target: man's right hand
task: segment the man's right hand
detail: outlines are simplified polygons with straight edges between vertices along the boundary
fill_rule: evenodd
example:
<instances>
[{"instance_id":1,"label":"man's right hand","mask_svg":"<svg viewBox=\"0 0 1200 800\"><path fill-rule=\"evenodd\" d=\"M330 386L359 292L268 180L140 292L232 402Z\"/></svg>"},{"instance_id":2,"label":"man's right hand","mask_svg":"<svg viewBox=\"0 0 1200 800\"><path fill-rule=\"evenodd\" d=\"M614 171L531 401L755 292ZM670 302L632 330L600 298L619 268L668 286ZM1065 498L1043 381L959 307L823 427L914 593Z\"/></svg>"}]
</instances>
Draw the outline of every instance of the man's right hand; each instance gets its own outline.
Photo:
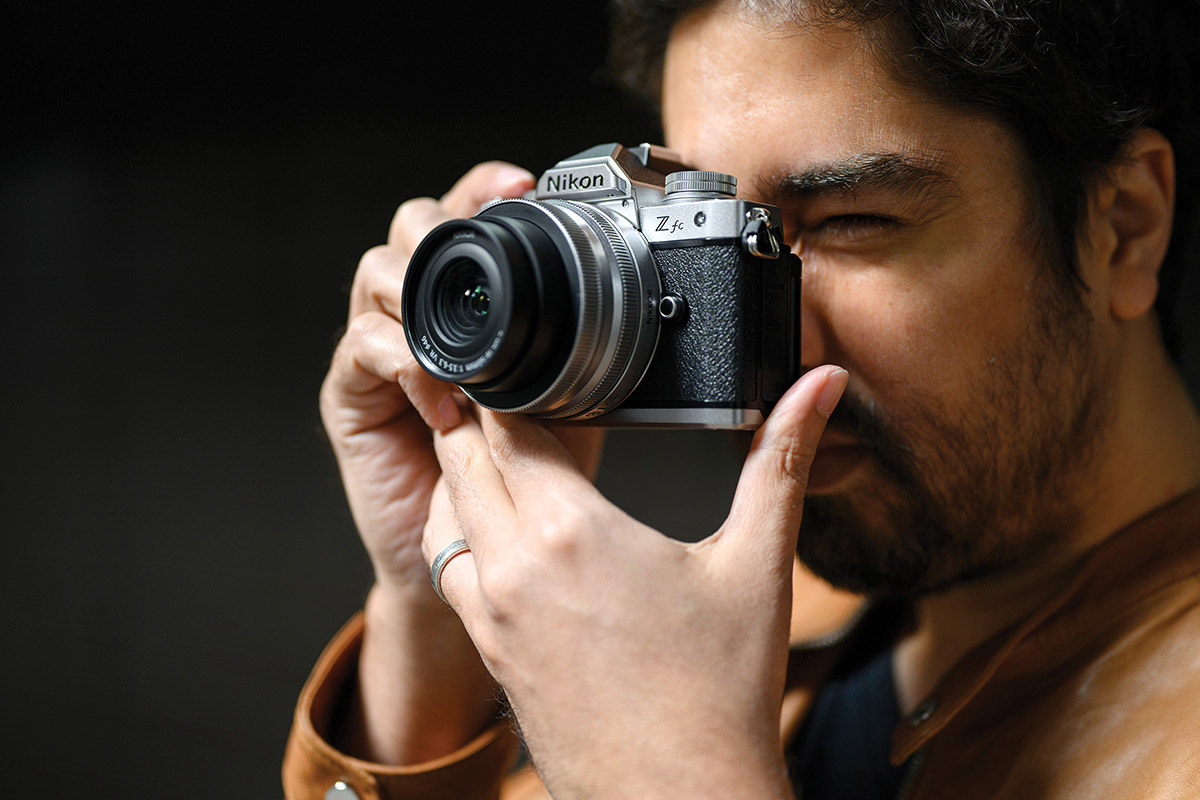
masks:
<instances>
[{"instance_id":1,"label":"man's right hand","mask_svg":"<svg viewBox=\"0 0 1200 800\"><path fill-rule=\"evenodd\" d=\"M336 350L320 396L321 416L336 456L352 514L372 564L376 581L367 601L363 647L359 665L359 689L336 744L354 756L383 763L412 764L443 756L465 744L489 725L495 715L495 687L455 614L438 599L430 584L421 549L422 532L430 514L453 513L439 483L440 470L431 442L430 429L446 430L455 426L471 404L454 385L435 380L419 367L407 345L400 320L401 290L409 258L426 233L449 218L473 216L487 200L520 196L534 185L533 175L510 164L491 162L474 167L442 199L418 198L401 205L392 222L387 244L369 250L360 261L351 292L348 328ZM587 473L594 475L601 441L600 432L577 429L559 433Z\"/></svg>"}]
</instances>

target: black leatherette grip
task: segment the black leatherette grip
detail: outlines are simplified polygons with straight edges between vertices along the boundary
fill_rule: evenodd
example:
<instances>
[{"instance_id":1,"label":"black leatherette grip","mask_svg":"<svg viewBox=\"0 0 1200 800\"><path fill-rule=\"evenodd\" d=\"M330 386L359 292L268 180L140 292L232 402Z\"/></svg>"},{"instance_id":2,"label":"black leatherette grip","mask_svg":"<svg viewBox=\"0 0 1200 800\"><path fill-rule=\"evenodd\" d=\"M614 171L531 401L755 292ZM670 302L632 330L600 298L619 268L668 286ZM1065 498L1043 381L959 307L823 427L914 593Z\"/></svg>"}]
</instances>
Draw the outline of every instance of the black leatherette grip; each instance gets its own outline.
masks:
<instances>
[{"instance_id":1,"label":"black leatherette grip","mask_svg":"<svg viewBox=\"0 0 1200 800\"><path fill-rule=\"evenodd\" d=\"M645 379L622 405L630 408L697 405L740 406L756 401L759 349L761 274L747 269L747 257L735 242L655 250L665 293L675 293L686 299L689 311L683 324L663 324L659 343Z\"/></svg>"}]
</instances>

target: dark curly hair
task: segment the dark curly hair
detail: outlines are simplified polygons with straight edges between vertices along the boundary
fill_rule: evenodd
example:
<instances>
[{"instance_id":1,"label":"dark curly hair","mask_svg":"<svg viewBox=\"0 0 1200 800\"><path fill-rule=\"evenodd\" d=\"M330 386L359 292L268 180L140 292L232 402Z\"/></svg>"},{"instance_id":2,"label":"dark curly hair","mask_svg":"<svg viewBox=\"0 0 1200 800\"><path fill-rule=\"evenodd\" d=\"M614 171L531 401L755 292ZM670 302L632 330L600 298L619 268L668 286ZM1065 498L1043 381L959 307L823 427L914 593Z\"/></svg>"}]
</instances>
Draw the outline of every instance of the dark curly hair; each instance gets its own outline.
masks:
<instances>
[{"instance_id":1,"label":"dark curly hair","mask_svg":"<svg viewBox=\"0 0 1200 800\"><path fill-rule=\"evenodd\" d=\"M1024 147L1029 181L1038 211L1034 223L1068 283L1079 287L1076 238L1090 186L1122 153L1123 147L1140 127L1151 127L1163 133L1175 147L1178 181L1175 224L1171 245L1161 272L1157 311L1167 349L1178 359L1180 316L1195 310L1176 307L1180 282L1200 265L1200 213L1195 204L1200 176L1200 123L1198 119L1200 4L1194 0L791 0L758 0L776 13L790 13L799 24L846 23L874 33L882 65L896 78L943 102L982 111L1010 127ZM620 83L656 105L660 98L663 58L671 26L689 12L715 4L716 0L611 0L612 34L609 69Z\"/></svg>"}]
</instances>

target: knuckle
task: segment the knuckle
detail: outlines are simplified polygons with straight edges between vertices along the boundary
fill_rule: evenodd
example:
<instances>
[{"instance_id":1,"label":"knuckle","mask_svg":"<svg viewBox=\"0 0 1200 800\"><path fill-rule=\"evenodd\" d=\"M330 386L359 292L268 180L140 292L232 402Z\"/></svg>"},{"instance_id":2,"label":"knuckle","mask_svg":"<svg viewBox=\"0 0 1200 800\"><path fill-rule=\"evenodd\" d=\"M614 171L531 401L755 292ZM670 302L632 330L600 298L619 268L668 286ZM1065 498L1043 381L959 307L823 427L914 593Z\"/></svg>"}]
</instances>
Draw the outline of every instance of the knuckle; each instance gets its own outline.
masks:
<instances>
[{"instance_id":1,"label":"knuckle","mask_svg":"<svg viewBox=\"0 0 1200 800\"><path fill-rule=\"evenodd\" d=\"M812 460L815 455L815 445L805 440L790 442L775 450L780 464L780 471L791 481L801 485L806 485Z\"/></svg>"},{"instance_id":2,"label":"knuckle","mask_svg":"<svg viewBox=\"0 0 1200 800\"><path fill-rule=\"evenodd\" d=\"M493 461L499 466L505 466L516 462L519 457L519 447L516 438L506 429L497 427L489 438L489 453Z\"/></svg>"},{"instance_id":3,"label":"knuckle","mask_svg":"<svg viewBox=\"0 0 1200 800\"><path fill-rule=\"evenodd\" d=\"M437 554L433 547L432 543L438 531L438 527L432 518L428 518L423 526L420 546L423 559L427 567L432 565L432 563Z\"/></svg>"},{"instance_id":4,"label":"knuckle","mask_svg":"<svg viewBox=\"0 0 1200 800\"><path fill-rule=\"evenodd\" d=\"M404 201L398 206L393 218L393 226L403 227L412 224L414 220L426 214L430 205L435 205L436 201L429 197L417 197Z\"/></svg>"},{"instance_id":5,"label":"knuckle","mask_svg":"<svg viewBox=\"0 0 1200 800\"><path fill-rule=\"evenodd\" d=\"M364 252L360 258L354 274L352 285L352 294L359 295L369 292L369 287L374 283L373 278L380 270L383 264L387 262L390 254L390 248L386 245L378 245Z\"/></svg>"},{"instance_id":6,"label":"knuckle","mask_svg":"<svg viewBox=\"0 0 1200 800\"><path fill-rule=\"evenodd\" d=\"M385 323L386 318L383 314L373 311L367 311L355 316L349 323L338 350L345 348L348 352L352 353L379 336Z\"/></svg>"},{"instance_id":7,"label":"knuckle","mask_svg":"<svg viewBox=\"0 0 1200 800\"><path fill-rule=\"evenodd\" d=\"M491 608L493 616L499 621L508 617L512 610L519 607L529 586L529 581L520 568L515 564L513 559L505 559L499 562L493 561L488 563L485 569L481 569L478 574L479 589Z\"/></svg>"},{"instance_id":8,"label":"knuckle","mask_svg":"<svg viewBox=\"0 0 1200 800\"><path fill-rule=\"evenodd\" d=\"M393 245L380 245L370 249L361 257L351 285L350 295L351 316L368 310L381 308L398 314L399 308L398 297L391 296L397 292L397 280L402 281L408 265L408 259Z\"/></svg>"},{"instance_id":9,"label":"knuckle","mask_svg":"<svg viewBox=\"0 0 1200 800\"><path fill-rule=\"evenodd\" d=\"M331 359L330 366L323 379L318 394L318 409L323 423L328 431L343 406L345 381L349 366L358 356L364 344L366 334L363 329L367 322L358 320L364 315L360 315L348 325L337 345Z\"/></svg>"},{"instance_id":10,"label":"knuckle","mask_svg":"<svg viewBox=\"0 0 1200 800\"><path fill-rule=\"evenodd\" d=\"M440 208L436 200L430 197L420 197L405 201L398 207L393 217L389 231L389 242L397 242L409 237L420 237L431 226L429 222Z\"/></svg>"},{"instance_id":11,"label":"knuckle","mask_svg":"<svg viewBox=\"0 0 1200 800\"><path fill-rule=\"evenodd\" d=\"M372 255L374 248L364 253L360 259L352 280L350 291L350 316L352 317L367 307L370 299L372 282L371 274L375 268L376 256Z\"/></svg>"},{"instance_id":12,"label":"knuckle","mask_svg":"<svg viewBox=\"0 0 1200 800\"><path fill-rule=\"evenodd\" d=\"M350 322L335 351L330 375L344 371L345 367L366 366L368 371L388 380L405 384L420 376L422 372L406 341L398 322L387 314L376 311L368 311L355 316Z\"/></svg>"},{"instance_id":13,"label":"knuckle","mask_svg":"<svg viewBox=\"0 0 1200 800\"><path fill-rule=\"evenodd\" d=\"M443 472L449 485L454 489L460 492L468 490L471 484L470 477L483 456L473 444L463 442L447 447L440 457Z\"/></svg>"},{"instance_id":14,"label":"knuckle","mask_svg":"<svg viewBox=\"0 0 1200 800\"><path fill-rule=\"evenodd\" d=\"M573 560L580 550L580 537L582 532L599 529L597 523L587 509L577 504L567 503L556 508L552 519L545 520L537 529L538 540L542 551L551 559Z\"/></svg>"},{"instance_id":15,"label":"knuckle","mask_svg":"<svg viewBox=\"0 0 1200 800\"><path fill-rule=\"evenodd\" d=\"M318 410L324 426L328 429L339 407L335 397L335 391L333 385L332 371L327 373L321 385L318 395Z\"/></svg>"},{"instance_id":16,"label":"knuckle","mask_svg":"<svg viewBox=\"0 0 1200 800\"><path fill-rule=\"evenodd\" d=\"M359 260L355 275L355 283L359 282L384 266L395 262L395 255L394 248L385 244L373 246L363 253Z\"/></svg>"}]
</instances>

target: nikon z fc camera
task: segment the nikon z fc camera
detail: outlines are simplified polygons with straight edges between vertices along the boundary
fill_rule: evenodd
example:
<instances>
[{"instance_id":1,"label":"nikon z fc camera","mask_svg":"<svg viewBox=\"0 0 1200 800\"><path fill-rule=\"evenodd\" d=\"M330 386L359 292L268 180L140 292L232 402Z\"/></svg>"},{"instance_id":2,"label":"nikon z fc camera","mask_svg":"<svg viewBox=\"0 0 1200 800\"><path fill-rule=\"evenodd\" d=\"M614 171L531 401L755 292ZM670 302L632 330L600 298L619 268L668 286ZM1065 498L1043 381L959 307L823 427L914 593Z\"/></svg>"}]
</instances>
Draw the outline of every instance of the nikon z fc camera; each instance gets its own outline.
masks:
<instances>
[{"instance_id":1,"label":"nikon z fc camera","mask_svg":"<svg viewBox=\"0 0 1200 800\"><path fill-rule=\"evenodd\" d=\"M436 378L455 383L475 402L489 409L594 425L741 429L759 427L774 403L800 375L800 261L784 244L778 208L735 198L736 178L720 173L687 170L674 152L648 143L632 148L606 143L581 152L546 171L525 199L493 201L471 219L449 221L437 227L420 243L410 262L404 284L401 314L409 346L423 368Z\"/></svg>"}]
</instances>

